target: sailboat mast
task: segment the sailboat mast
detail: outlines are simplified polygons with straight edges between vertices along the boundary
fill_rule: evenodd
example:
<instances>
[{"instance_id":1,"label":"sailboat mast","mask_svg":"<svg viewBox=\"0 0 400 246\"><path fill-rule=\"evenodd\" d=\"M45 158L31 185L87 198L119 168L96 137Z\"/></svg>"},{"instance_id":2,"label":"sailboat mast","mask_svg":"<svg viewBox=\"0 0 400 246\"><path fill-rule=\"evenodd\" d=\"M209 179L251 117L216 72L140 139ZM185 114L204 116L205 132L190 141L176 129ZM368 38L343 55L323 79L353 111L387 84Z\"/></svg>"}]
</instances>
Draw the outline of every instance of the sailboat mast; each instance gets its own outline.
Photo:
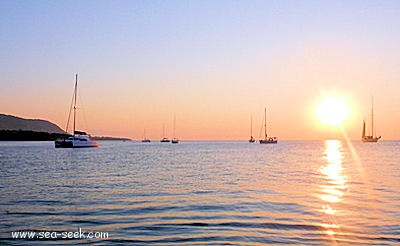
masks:
<instances>
[{"instance_id":1,"label":"sailboat mast","mask_svg":"<svg viewBox=\"0 0 400 246\"><path fill-rule=\"evenodd\" d=\"M73 105L74 112L73 127L73 135L75 135L76 125L76 110L77 94L77 88L78 78L78 74L76 74L75 90L74 91L74 107Z\"/></svg>"},{"instance_id":2,"label":"sailboat mast","mask_svg":"<svg viewBox=\"0 0 400 246\"><path fill-rule=\"evenodd\" d=\"M173 130L173 138L176 138L176 114L174 114Z\"/></svg>"},{"instance_id":3,"label":"sailboat mast","mask_svg":"<svg viewBox=\"0 0 400 246\"><path fill-rule=\"evenodd\" d=\"M267 124L266 111L266 107L265 110L265 114L264 119L265 119L264 123L265 131L265 139L267 139Z\"/></svg>"},{"instance_id":4,"label":"sailboat mast","mask_svg":"<svg viewBox=\"0 0 400 246\"><path fill-rule=\"evenodd\" d=\"M166 133L166 127L164 122L163 127L163 139L165 137Z\"/></svg>"},{"instance_id":5,"label":"sailboat mast","mask_svg":"<svg viewBox=\"0 0 400 246\"><path fill-rule=\"evenodd\" d=\"M374 124L373 109L373 98L371 95L371 136L377 135L374 133Z\"/></svg>"},{"instance_id":6,"label":"sailboat mast","mask_svg":"<svg viewBox=\"0 0 400 246\"><path fill-rule=\"evenodd\" d=\"M252 136L252 130L253 120L253 116L251 113L251 121L250 134L251 138Z\"/></svg>"},{"instance_id":7,"label":"sailboat mast","mask_svg":"<svg viewBox=\"0 0 400 246\"><path fill-rule=\"evenodd\" d=\"M365 138L366 131L366 127L365 120L364 118L363 123L362 134L362 138Z\"/></svg>"}]
</instances>

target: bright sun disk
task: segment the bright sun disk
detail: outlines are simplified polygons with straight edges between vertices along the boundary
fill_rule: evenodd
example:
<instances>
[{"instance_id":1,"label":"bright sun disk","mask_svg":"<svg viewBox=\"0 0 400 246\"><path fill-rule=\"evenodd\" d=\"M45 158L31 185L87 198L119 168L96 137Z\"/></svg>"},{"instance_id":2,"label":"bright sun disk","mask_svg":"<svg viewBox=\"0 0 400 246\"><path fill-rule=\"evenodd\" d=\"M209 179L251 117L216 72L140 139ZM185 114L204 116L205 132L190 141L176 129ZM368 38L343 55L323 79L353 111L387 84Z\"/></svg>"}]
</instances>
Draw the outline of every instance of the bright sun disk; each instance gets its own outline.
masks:
<instances>
[{"instance_id":1,"label":"bright sun disk","mask_svg":"<svg viewBox=\"0 0 400 246\"><path fill-rule=\"evenodd\" d=\"M349 114L349 108L347 104L343 99L334 97L326 97L319 105L317 109L317 114L321 122L326 125L335 126L341 126L348 116Z\"/></svg>"}]
</instances>

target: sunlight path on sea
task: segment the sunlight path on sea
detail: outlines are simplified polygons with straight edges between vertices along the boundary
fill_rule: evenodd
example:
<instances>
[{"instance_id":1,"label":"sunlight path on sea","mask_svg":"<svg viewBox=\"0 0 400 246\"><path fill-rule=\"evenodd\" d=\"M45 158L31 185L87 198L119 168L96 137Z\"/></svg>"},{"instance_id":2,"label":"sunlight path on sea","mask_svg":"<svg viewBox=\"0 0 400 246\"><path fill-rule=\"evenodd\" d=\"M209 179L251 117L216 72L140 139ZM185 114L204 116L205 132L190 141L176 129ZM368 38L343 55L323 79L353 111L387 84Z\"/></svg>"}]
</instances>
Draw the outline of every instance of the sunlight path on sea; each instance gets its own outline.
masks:
<instances>
[{"instance_id":1,"label":"sunlight path on sea","mask_svg":"<svg viewBox=\"0 0 400 246\"><path fill-rule=\"evenodd\" d=\"M75 230L79 227L88 230L108 231L111 236L106 240L80 240L34 241L36 245L60 244L121 245L127 244L144 245L203 245L207 244L260 245L278 244L327 245L355 244L360 245L383 245L400 243L400 185L399 152L400 142L381 142L374 146L353 141L351 149L347 141L329 140L325 141L282 141L276 145L268 146L237 141L182 142L178 145L156 143L122 142L103 141L97 149L55 149L53 143L0 143L0 244L17 245L22 242L10 238L10 230Z\"/></svg>"},{"instance_id":2,"label":"sunlight path on sea","mask_svg":"<svg viewBox=\"0 0 400 246\"><path fill-rule=\"evenodd\" d=\"M343 160L342 143L338 140L327 140L325 142L324 159L326 160L326 164L322 165L319 171L325 178L325 182L320 185L322 192L320 198L322 201L322 208L323 216L324 220L326 220L325 224L322 224L322 227L326 228L326 234L329 235L334 242L335 232L340 230L340 226L336 220L335 215L338 211L335 206L340 207L339 205L342 200L347 188L347 177L343 174L343 170L342 161Z\"/></svg>"}]
</instances>

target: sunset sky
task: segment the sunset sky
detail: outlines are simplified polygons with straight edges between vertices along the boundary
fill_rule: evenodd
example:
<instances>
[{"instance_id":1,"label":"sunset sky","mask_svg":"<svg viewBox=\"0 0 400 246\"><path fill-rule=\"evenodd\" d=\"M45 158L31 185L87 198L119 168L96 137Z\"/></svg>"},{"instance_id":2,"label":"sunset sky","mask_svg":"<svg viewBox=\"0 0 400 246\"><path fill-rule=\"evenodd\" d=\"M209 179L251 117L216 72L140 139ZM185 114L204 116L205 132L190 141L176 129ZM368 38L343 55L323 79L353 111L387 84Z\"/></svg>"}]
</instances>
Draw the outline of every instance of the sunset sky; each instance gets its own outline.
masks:
<instances>
[{"instance_id":1,"label":"sunset sky","mask_svg":"<svg viewBox=\"0 0 400 246\"><path fill-rule=\"evenodd\" d=\"M253 114L253 135L259 139L265 106L267 108L269 134L284 140L337 138L342 136L338 126L326 125L318 116L318 107L326 97L340 98L347 107L348 114L342 126L350 139L360 139L362 120L370 117L370 99L374 97L375 122L377 134L385 140L400 139L400 1L141 1L25 1L1 0L0 5L0 113L29 118L41 118L55 123L65 129L74 86L75 74L79 74L80 109L78 122L79 128L97 136L105 135L141 139L145 128L147 137L154 140L161 139L164 123L170 139L173 134L173 121L176 114L176 133L180 139L249 139L250 119Z\"/></svg>"}]
</instances>

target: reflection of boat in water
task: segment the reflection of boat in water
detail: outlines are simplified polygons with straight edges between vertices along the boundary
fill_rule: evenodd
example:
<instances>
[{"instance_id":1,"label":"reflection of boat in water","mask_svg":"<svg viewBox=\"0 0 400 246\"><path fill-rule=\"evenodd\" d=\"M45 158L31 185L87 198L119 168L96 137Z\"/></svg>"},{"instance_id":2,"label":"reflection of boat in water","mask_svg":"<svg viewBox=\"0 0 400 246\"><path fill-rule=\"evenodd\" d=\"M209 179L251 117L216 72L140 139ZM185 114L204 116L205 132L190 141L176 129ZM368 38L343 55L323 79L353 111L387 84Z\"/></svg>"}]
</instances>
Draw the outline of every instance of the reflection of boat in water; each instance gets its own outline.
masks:
<instances>
[{"instance_id":1,"label":"reflection of boat in water","mask_svg":"<svg viewBox=\"0 0 400 246\"><path fill-rule=\"evenodd\" d=\"M250 132L250 136L249 143L254 143L255 142L255 138L253 137L252 130L253 121L253 117L251 114L251 123Z\"/></svg>"},{"instance_id":2,"label":"reflection of boat in water","mask_svg":"<svg viewBox=\"0 0 400 246\"><path fill-rule=\"evenodd\" d=\"M261 139L259 140L260 144L276 144L278 141L276 137L268 137L267 132L267 126L266 111L266 107L265 109L264 120L264 124L265 134L264 139Z\"/></svg>"},{"instance_id":3,"label":"reflection of boat in water","mask_svg":"<svg viewBox=\"0 0 400 246\"><path fill-rule=\"evenodd\" d=\"M147 138L146 137L146 129L144 129L144 136L141 142L147 143L151 142L151 140Z\"/></svg>"},{"instance_id":4,"label":"reflection of boat in water","mask_svg":"<svg viewBox=\"0 0 400 246\"><path fill-rule=\"evenodd\" d=\"M55 147L58 148L73 148L94 147L98 147L98 143L95 141L91 140L89 135L87 133L80 131L78 131L74 128L76 128L76 124L77 94L77 90L78 76L76 73L76 77L75 86L73 100L73 134L67 138L66 139L56 140L55 143ZM69 127L68 126L70 118L70 113L68 119L67 128Z\"/></svg>"},{"instance_id":5,"label":"reflection of boat in water","mask_svg":"<svg viewBox=\"0 0 400 246\"><path fill-rule=\"evenodd\" d=\"M361 140L364 142L377 142L381 137L382 136L377 137L375 132L374 134L374 124L373 107L373 99L371 96L371 135L366 136L366 124L365 119L363 122L363 126Z\"/></svg>"}]
</instances>

